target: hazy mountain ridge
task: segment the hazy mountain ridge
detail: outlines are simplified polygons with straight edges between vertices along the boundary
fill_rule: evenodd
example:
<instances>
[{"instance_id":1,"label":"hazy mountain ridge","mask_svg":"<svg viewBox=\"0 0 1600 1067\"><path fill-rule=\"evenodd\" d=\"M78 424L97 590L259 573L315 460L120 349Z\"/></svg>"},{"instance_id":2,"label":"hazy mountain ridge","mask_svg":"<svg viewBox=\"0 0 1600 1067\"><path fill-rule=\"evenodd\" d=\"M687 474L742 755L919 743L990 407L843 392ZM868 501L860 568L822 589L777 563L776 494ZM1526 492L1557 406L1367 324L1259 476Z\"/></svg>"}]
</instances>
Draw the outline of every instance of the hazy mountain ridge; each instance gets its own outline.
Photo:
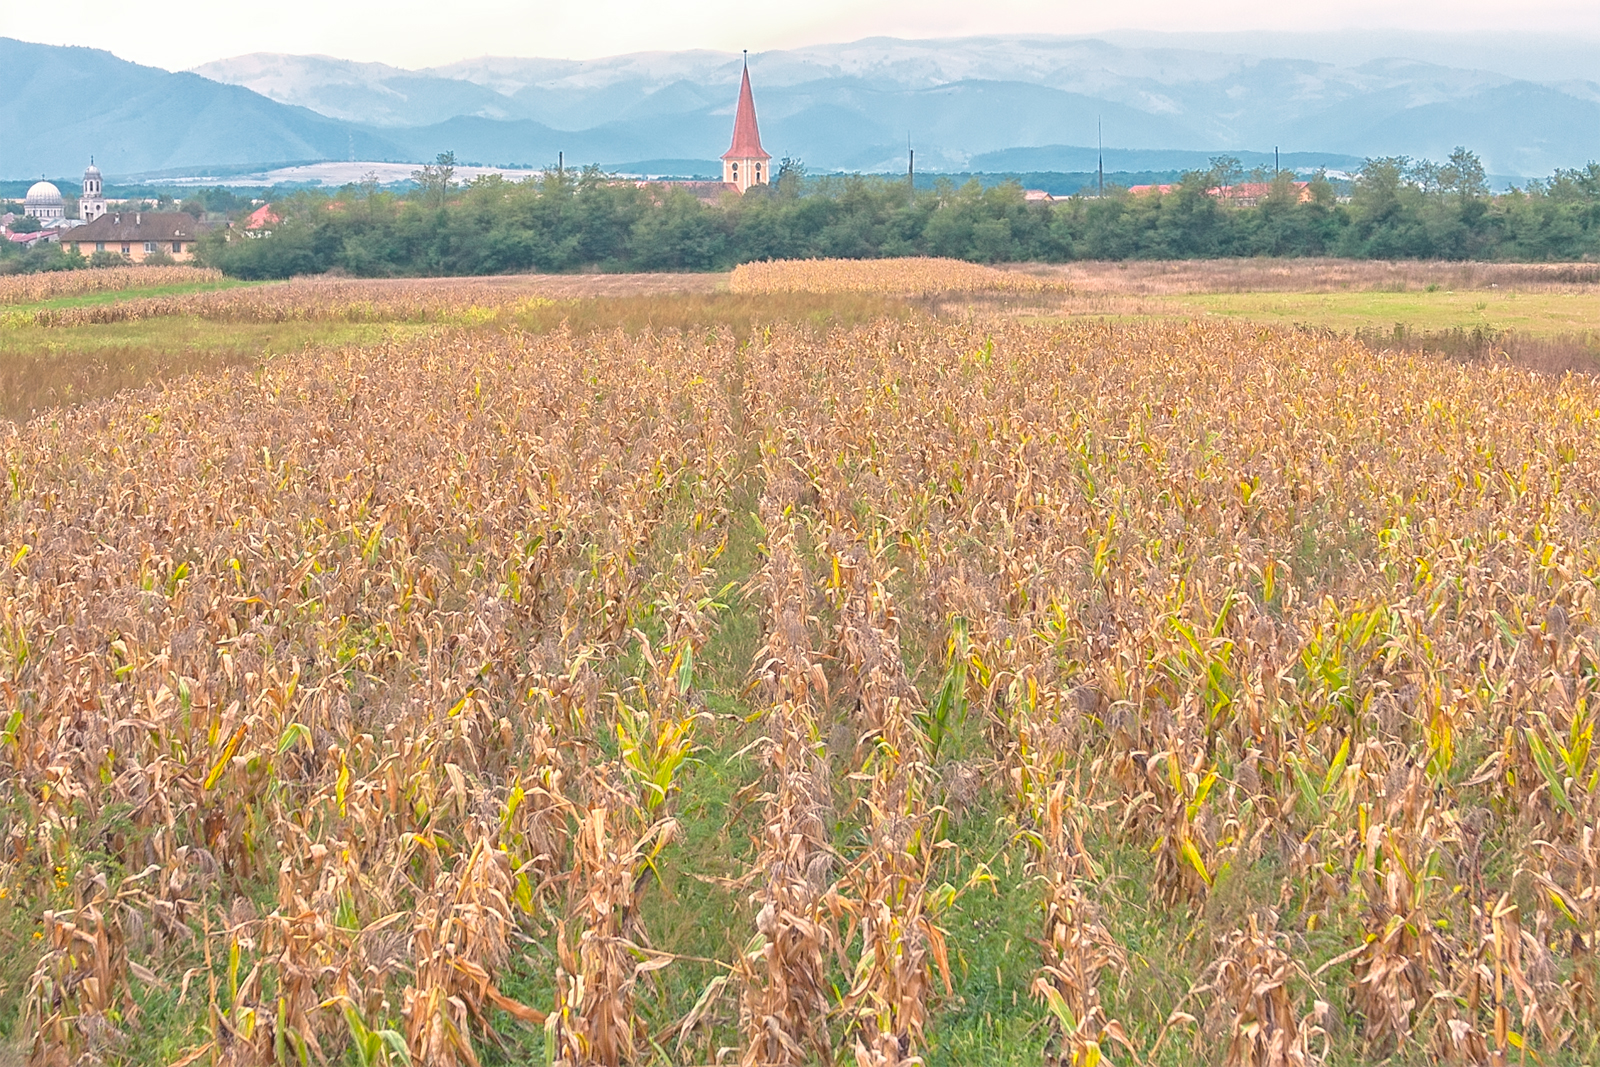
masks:
<instances>
[{"instance_id":1,"label":"hazy mountain ridge","mask_svg":"<svg viewBox=\"0 0 1600 1067\"><path fill-rule=\"evenodd\" d=\"M750 55L765 145L776 156L797 156L816 170L900 170L911 140L921 170L968 170L1001 159L1076 158L1102 134L1109 149L1167 152L1174 160L1217 152L1302 152L1326 160L1393 153L1440 159L1459 143L1477 150L1492 173L1537 176L1600 157L1600 83L1586 76L1585 54L1600 58L1600 44L1513 36L1498 68L1437 62L1456 41L1467 58L1494 60L1497 54L1480 38L1410 35L1411 57L1382 54L1383 40L1347 35L1108 35L1092 38L987 36L926 42L883 38ZM715 159L726 146L742 56L709 51L648 52L590 60L484 57L419 71L321 56L249 54L178 74L125 62L106 52L0 40L0 96L14 105L0 115L0 176L76 173L92 152L109 175L328 159L419 161L452 149L462 161L538 167L563 152L571 165L657 159ZM1549 80L1529 80L1531 41L1550 49ZM1262 55L1219 46L1280 39L1285 55Z\"/></svg>"},{"instance_id":2,"label":"hazy mountain ridge","mask_svg":"<svg viewBox=\"0 0 1600 1067\"><path fill-rule=\"evenodd\" d=\"M365 127L342 123L308 109L281 104L240 86L222 84L191 73L175 73L130 63L101 50L38 45L0 38L0 97L10 105L0 111L0 176L80 174L92 154L103 170L112 175L260 161L341 158L351 153L367 158L398 158L406 149Z\"/></svg>"},{"instance_id":3,"label":"hazy mountain ridge","mask_svg":"<svg viewBox=\"0 0 1600 1067\"><path fill-rule=\"evenodd\" d=\"M1365 53L1346 34L1328 47L1353 63L1182 46L1207 35L1176 35L1151 45L1092 38L994 36L927 41L882 38L750 55L768 150L801 156L817 167L897 168L908 135L929 167L963 167L977 156L1013 148L1093 144L1098 118L1107 144L1123 148L1301 150L1360 156L1394 152L1425 156L1464 142L1481 152L1492 171L1537 174L1600 156L1600 85L1580 79L1543 85L1487 68L1440 64L1440 41L1411 34L1423 58ZM421 130L448 136L453 116L440 120L443 104L463 83L487 93L457 113L480 118L516 118L584 136L567 140L605 152L603 132L615 138L614 160L646 147L652 155L703 157L721 152L710 121L730 115L741 56L703 51L640 53L586 61L482 57L420 72L308 57L244 57L207 64L198 72L338 117L380 125L401 143L416 144ZM1517 111L1531 100L1562 118L1566 136L1550 137L1552 122ZM299 75L292 83L280 73L291 59ZM1483 42L1472 36L1467 51L1479 59ZM1312 52L1313 35L1299 36L1300 52ZM501 153L529 143L512 137ZM495 147L474 136L474 151ZM1527 69L1525 58L1509 64L1515 72ZM542 162L506 156L492 162Z\"/></svg>"}]
</instances>

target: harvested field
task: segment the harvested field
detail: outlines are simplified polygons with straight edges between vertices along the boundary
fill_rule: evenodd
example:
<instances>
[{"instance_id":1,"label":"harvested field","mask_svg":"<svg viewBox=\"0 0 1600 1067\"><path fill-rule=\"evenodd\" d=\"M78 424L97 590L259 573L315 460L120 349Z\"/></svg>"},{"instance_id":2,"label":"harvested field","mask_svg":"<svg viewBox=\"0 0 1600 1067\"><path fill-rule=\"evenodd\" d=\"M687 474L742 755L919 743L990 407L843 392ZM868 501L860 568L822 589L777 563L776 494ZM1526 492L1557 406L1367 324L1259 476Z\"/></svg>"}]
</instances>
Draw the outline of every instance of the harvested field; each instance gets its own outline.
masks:
<instances>
[{"instance_id":1,"label":"harvested field","mask_svg":"<svg viewBox=\"0 0 1600 1067\"><path fill-rule=\"evenodd\" d=\"M1592 293L1600 283L1600 264L1567 264L1463 263L1444 261L1399 261L1286 258L1096 262L1082 262L1056 266L1030 265L1006 268L1035 276L1059 279L1078 293L1135 296L1156 296L1201 293L1329 292L1356 291L1406 292L1430 289L1485 290L1493 288L1514 288L1535 292L1579 290Z\"/></svg>"},{"instance_id":2,"label":"harvested field","mask_svg":"<svg viewBox=\"0 0 1600 1067\"><path fill-rule=\"evenodd\" d=\"M1007 271L957 260L911 257L879 260L783 260L742 264L729 275L728 287L735 293L768 293L791 292L826 293L872 292L907 296L923 296L947 293L1001 292L1019 294L1064 290L1064 286L1053 279L1019 271Z\"/></svg>"},{"instance_id":3,"label":"harvested field","mask_svg":"<svg viewBox=\"0 0 1600 1067\"><path fill-rule=\"evenodd\" d=\"M1122 321L1226 320L1358 337L1376 348L1443 353L1453 358L1503 360L1549 373L1593 373L1600 365L1600 268L1582 264L1398 263L1338 260L1224 260L1077 264L1061 267L1008 268L1064 280L1072 289L1044 312L1040 305L1014 307L1013 314Z\"/></svg>"},{"instance_id":4,"label":"harvested field","mask_svg":"<svg viewBox=\"0 0 1600 1067\"><path fill-rule=\"evenodd\" d=\"M0 504L0 939L0 1025L40 1063L801 1064L1195 1064L1593 1062L1599 1053L1595 930L1600 927L1597 577L1600 382L1406 352L1380 353L1351 336L1233 322L952 320L869 294L640 293L569 302L514 282L294 284L221 293L206 329L257 330L262 309L376 306L391 323L348 323L302 350L0 423L6 492ZM16 329L69 338L178 319ZM296 310L294 328L332 328Z\"/></svg>"}]
</instances>

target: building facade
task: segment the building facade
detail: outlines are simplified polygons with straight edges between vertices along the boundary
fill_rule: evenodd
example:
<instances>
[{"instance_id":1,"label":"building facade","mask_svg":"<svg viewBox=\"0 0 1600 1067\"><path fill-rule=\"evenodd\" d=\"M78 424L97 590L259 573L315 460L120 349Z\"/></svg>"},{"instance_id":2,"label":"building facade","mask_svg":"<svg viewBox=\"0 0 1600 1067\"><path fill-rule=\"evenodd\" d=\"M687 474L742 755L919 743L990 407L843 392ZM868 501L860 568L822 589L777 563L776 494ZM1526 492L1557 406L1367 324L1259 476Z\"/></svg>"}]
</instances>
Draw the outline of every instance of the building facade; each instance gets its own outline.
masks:
<instances>
[{"instance_id":1,"label":"building facade","mask_svg":"<svg viewBox=\"0 0 1600 1067\"><path fill-rule=\"evenodd\" d=\"M735 120L731 147L722 157L724 183L735 188L741 195L753 186L770 184L770 155L763 150L760 138L747 64L743 73Z\"/></svg>"},{"instance_id":2,"label":"building facade","mask_svg":"<svg viewBox=\"0 0 1600 1067\"><path fill-rule=\"evenodd\" d=\"M179 212L128 212L106 214L71 231L64 239L65 243L80 254L88 256L98 252L112 252L136 263L158 253L180 262L191 260L201 231L194 216Z\"/></svg>"}]
</instances>

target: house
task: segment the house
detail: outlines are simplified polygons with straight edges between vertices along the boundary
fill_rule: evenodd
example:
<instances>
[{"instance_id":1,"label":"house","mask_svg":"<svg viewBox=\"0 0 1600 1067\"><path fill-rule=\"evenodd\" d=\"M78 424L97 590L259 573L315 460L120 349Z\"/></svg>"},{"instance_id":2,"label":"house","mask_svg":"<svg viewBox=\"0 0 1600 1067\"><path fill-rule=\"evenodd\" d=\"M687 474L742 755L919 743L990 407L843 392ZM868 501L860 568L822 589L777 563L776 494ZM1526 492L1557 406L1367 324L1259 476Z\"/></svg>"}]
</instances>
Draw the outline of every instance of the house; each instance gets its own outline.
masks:
<instances>
[{"instance_id":1,"label":"house","mask_svg":"<svg viewBox=\"0 0 1600 1067\"><path fill-rule=\"evenodd\" d=\"M179 261L191 260L201 228L193 216L179 212L141 212L107 213L67 234L67 243L80 254L90 255L96 252L115 252L135 262L141 262L148 256L160 253Z\"/></svg>"},{"instance_id":2,"label":"house","mask_svg":"<svg viewBox=\"0 0 1600 1067\"><path fill-rule=\"evenodd\" d=\"M1218 187L1207 190L1209 196L1237 207L1256 207L1273 193L1273 182L1251 182ZM1127 189L1131 196L1163 196L1176 192L1179 186L1175 184L1137 185ZM1291 183L1299 203L1308 203L1314 198L1309 182L1298 181Z\"/></svg>"},{"instance_id":3,"label":"house","mask_svg":"<svg viewBox=\"0 0 1600 1067\"><path fill-rule=\"evenodd\" d=\"M1030 189L1024 191L1024 199L1025 203L1049 203L1054 202L1057 198L1046 190Z\"/></svg>"},{"instance_id":4,"label":"house","mask_svg":"<svg viewBox=\"0 0 1600 1067\"><path fill-rule=\"evenodd\" d=\"M259 237L270 236L273 227L281 222L281 217L273 211L270 203L264 203L249 215L245 221L243 228L247 237Z\"/></svg>"},{"instance_id":5,"label":"house","mask_svg":"<svg viewBox=\"0 0 1600 1067\"><path fill-rule=\"evenodd\" d=\"M24 233L10 233L5 236L12 244L25 250L46 244L59 243L62 231L54 229L42 229L36 232Z\"/></svg>"},{"instance_id":6,"label":"house","mask_svg":"<svg viewBox=\"0 0 1600 1067\"><path fill-rule=\"evenodd\" d=\"M663 194L670 190L681 190L689 193L702 203L709 204L717 204L723 195L729 193L740 194L744 191L737 185L727 182L703 180L636 180L631 183L650 193L652 201L660 204Z\"/></svg>"},{"instance_id":7,"label":"house","mask_svg":"<svg viewBox=\"0 0 1600 1067\"><path fill-rule=\"evenodd\" d=\"M1273 193L1273 182L1248 182L1208 190L1209 195L1238 207L1255 207ZM1309 182L1300 181L1291 183L1297 196L1296 203L1308 203L1314 198Z\"/></svg>"}]
</instances>

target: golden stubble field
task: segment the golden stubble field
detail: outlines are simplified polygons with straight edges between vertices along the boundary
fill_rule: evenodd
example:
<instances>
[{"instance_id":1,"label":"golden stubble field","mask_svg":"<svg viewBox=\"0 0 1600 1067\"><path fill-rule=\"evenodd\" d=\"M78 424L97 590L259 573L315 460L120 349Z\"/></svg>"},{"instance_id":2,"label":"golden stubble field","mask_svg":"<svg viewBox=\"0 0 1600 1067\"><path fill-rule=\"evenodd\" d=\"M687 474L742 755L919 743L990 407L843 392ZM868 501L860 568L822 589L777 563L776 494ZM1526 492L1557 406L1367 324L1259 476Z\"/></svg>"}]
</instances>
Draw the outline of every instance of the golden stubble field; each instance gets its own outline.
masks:
<instances>
[{"instance_id":1,"label":"golden stubble field","mask_svg":"<svg viewBox=\"0 0 1600 1067\"><path fill-rule=\"evenodd\" d=\"M1592 379L1371 349L1348 338L1227 322L1022 322L1011 316L936 317L915 305L818 324L806 303L768 305L765 325L718 323L728 307L688 293L698 326L532 327L542 306L278 356L0 423L0 673L4 848L0 850L0 1026L35 1063L895 1063L1224 1064L1590 1062L1596 1057L1600 754L1593 751L1600 389Z\"/></svg>"}]
</instances>

